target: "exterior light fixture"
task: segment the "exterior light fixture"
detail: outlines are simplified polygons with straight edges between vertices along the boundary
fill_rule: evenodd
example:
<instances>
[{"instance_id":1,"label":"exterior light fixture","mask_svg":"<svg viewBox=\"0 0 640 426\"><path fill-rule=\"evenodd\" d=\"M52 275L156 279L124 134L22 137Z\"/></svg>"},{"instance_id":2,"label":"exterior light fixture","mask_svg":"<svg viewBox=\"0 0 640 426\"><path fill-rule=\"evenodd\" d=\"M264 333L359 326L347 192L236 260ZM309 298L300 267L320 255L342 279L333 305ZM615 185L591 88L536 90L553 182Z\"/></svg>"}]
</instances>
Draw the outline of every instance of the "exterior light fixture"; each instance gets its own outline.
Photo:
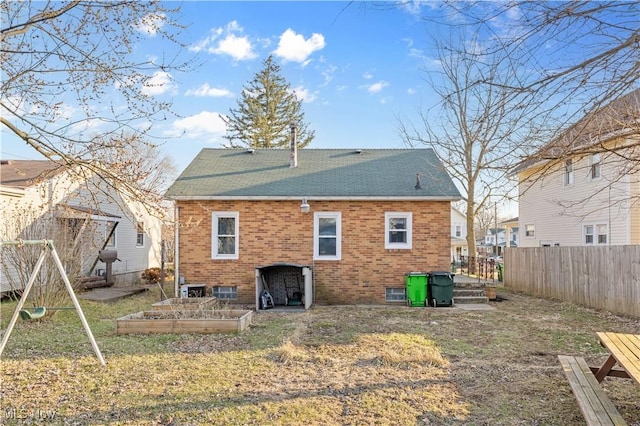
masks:
<instances>
[{"instance_id":1,"label":"exterior light fixture","mask_svg":"<svg viewBox=\"0 0 640 426\"><path fill-rule=\"evenodd\" d=\"M310 205L309 205L306 197L305 196L302 200L300 207L301 212L306 214L307 213L310 211Z\"/></svg>"}]
</instances>

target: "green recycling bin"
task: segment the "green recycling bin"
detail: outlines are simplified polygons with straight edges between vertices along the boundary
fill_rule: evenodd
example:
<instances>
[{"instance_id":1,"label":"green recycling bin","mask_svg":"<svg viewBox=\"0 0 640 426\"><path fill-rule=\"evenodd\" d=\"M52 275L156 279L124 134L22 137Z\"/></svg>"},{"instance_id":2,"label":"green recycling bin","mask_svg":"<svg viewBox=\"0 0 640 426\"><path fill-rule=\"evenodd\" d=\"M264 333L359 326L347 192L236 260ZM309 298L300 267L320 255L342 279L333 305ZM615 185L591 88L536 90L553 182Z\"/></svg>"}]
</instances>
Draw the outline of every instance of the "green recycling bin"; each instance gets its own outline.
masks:
<instances>
[{"instance_id":1,"label":"green recycling bin","mask_svg":"<svg viewBox=\"0 0 640 426\"><path fill-rule=\"evenodd\" d=\"M454 283L453 274L448 271L432 271L428 273L428 296L429 304L434 307L443 306L452 306L453 302L453 291Z\"/></svg>"},{"instance_id":2,"label":"green recycling bin","mask_svg":"<svg viewBox=\"0 0 640 426\"><path fill-rule=\"evenodd\" d=\"M498 271L498 280L499 282L503 282L504 278L504 266L502 263L498 263L497 267Z\"/></svg>"},{"instance_id":3,"label":"green recycling bin","mask_svg":"<svg viewBox=\"0 0 640 426\"><path fill-rule=\"evenodd\" d=\"M406 274L405 273L407 306L427 306L427 274L422 272L411 272Z\"/></svg>"}]
</instances>

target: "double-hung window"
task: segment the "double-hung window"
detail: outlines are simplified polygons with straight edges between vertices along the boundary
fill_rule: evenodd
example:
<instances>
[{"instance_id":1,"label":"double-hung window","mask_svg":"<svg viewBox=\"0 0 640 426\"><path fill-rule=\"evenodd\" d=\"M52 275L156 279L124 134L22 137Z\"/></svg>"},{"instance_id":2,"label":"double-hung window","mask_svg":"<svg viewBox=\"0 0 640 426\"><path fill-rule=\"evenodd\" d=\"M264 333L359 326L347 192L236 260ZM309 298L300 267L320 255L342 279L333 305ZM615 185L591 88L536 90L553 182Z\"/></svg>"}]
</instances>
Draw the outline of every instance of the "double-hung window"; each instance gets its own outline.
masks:
<instances>
[{"instance_id":1,"label":"double-hung window","mask_svg":"<svg viewBox=\"0 0 640 426\"><path fill-rule=\"evenodd\" d=\"M142 222L137 222L136 229L136 247L144 247L144 237L145 236L144 229L144 223Z\"/></svg>"},{"instance_id":2,"label":"double-hung window","mask_svg":"<svg viewBox=\"0 0 640 426\"><path fill-rule=\"evenodd\" d=\"M534 237L535 235L535 225L533 224L526 224L525 227L525 236L528 237Z\"/></svg>"},{"instance_id":3,"label":"double-hung window","mask_svg":"<svg viewBox=\"0 0 640 426\"><path fill-rule=\"evenodd\" d=\"M601 176L601 159L600 154L594 154L591 156L590 165L590 176L591 180L596 180L600 178Z\"/></svg>"},{"instance_id":4,"label":"double-hung window","mask_svg":"<svg viewBox=\"0 0 640 426\"><path fill-rule=\"evenodd\" d=\"M106 221L105 224L105 238L109 237L108 238L105 247L114 248L116 247L116 229L114 229L118 223L114 221Z\"/></svg>"},{"instance_id":5,"label":"double-hung window","mask_svg":"<svg viewBox=\"0 0 640 426\"><path fill-rule=\"evenodd\" d=\"M608 226L605 224L587 224L583 226L584 242L585 245L606 245L608 240Z\"/></svg>"},{"instance_id":6,"label":"double-hung window","mask_svg":"<svg viewBox=\"0 0 640 426\"><path fill-rule=\"evenodd\" d=\"M320 212L314 214L314 260L341 260L341 212Z\"/></svg>"},{"instance_id":7,"label":"double-hung window","mask_svg":"<svg viewBox=\"0 0 640 426\"><path fill-rule=\"evenodd\" d=\"M569 159L565 161L564 175L564 185L566 186L571 185L575 182L574 181L573 162L572 159Z\"/></svg>"},{"instance_id":8,"label":"double-hung window","mask_svg":"<svg viewBox=\"0 0 640 426\"><path fill-rule=\"evenodd\" d=\"M408 212L385 212L385 249L412 249L412 213Z\"/></svg>"},{"instance_id":9,"label":"double-hung window","mask_svg":"<svg viewBox=\"0 0 640 426\"><path fill-rule=\"evenodd\" d=\"M239 237L239 212L214 212L212 215L212 259L238 259Z\"/></svg>"}]
</instances>

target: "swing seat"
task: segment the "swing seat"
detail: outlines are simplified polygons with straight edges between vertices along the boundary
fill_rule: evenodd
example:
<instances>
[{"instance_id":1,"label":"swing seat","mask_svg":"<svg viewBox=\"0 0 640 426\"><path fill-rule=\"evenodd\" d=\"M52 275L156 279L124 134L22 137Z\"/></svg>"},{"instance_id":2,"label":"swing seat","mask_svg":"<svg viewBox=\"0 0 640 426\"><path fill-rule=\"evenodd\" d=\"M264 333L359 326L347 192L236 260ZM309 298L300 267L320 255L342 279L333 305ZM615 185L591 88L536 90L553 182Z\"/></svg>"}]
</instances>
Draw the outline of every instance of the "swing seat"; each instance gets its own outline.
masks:
<instances>
[{"instance_id":1,"label":"swing seat","mask_svg":"<svg viewBox=\"0 0 640 426\"><path fill-rule=\"evenodd\" d=\"M20 311L20 315L23 320L29 320L42 318L46 313L46 307L35 307L32 313L27 310L22 310Z\"/></svg>"}]
</instances>

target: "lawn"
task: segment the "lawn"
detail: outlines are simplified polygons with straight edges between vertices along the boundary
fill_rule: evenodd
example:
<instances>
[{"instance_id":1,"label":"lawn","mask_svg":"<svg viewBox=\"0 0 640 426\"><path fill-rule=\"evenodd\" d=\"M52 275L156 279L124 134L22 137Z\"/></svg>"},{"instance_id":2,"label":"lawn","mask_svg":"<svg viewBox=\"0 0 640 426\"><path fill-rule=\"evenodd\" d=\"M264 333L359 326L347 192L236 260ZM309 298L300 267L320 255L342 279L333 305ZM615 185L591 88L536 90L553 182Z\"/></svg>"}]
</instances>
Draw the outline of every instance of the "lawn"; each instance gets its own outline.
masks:
<instances>
[{"instance_id":1,"label":"lawn","mask_svg":"<svg viewBox=\"0 0 640 426\"><path fill-rule=\"evenodd\" d=\"M607 358L596 337L595 331L640 332L640 320L616 316L555 301L542 300L499 290L506 300L492 303L496 311L466 311L398 306L315 306L305 313L281 313L270 311L256 314L251 329L240 334L214 335L115 335L115 317L149 309L160 297L154 290L112 303L81 302L108 366L100 367L75 311L61 311L46 321L19 321L8 343L1 364L1 399L0 424L147 425L336 425L583 425L582 417L556 358L558 354L582 355L594 366ZM609 378L602 384L628 424L640 424L640 388L628 379ZM4 329L16 304L4 303L0 314Z\"/></svg>"}]
</instances>

